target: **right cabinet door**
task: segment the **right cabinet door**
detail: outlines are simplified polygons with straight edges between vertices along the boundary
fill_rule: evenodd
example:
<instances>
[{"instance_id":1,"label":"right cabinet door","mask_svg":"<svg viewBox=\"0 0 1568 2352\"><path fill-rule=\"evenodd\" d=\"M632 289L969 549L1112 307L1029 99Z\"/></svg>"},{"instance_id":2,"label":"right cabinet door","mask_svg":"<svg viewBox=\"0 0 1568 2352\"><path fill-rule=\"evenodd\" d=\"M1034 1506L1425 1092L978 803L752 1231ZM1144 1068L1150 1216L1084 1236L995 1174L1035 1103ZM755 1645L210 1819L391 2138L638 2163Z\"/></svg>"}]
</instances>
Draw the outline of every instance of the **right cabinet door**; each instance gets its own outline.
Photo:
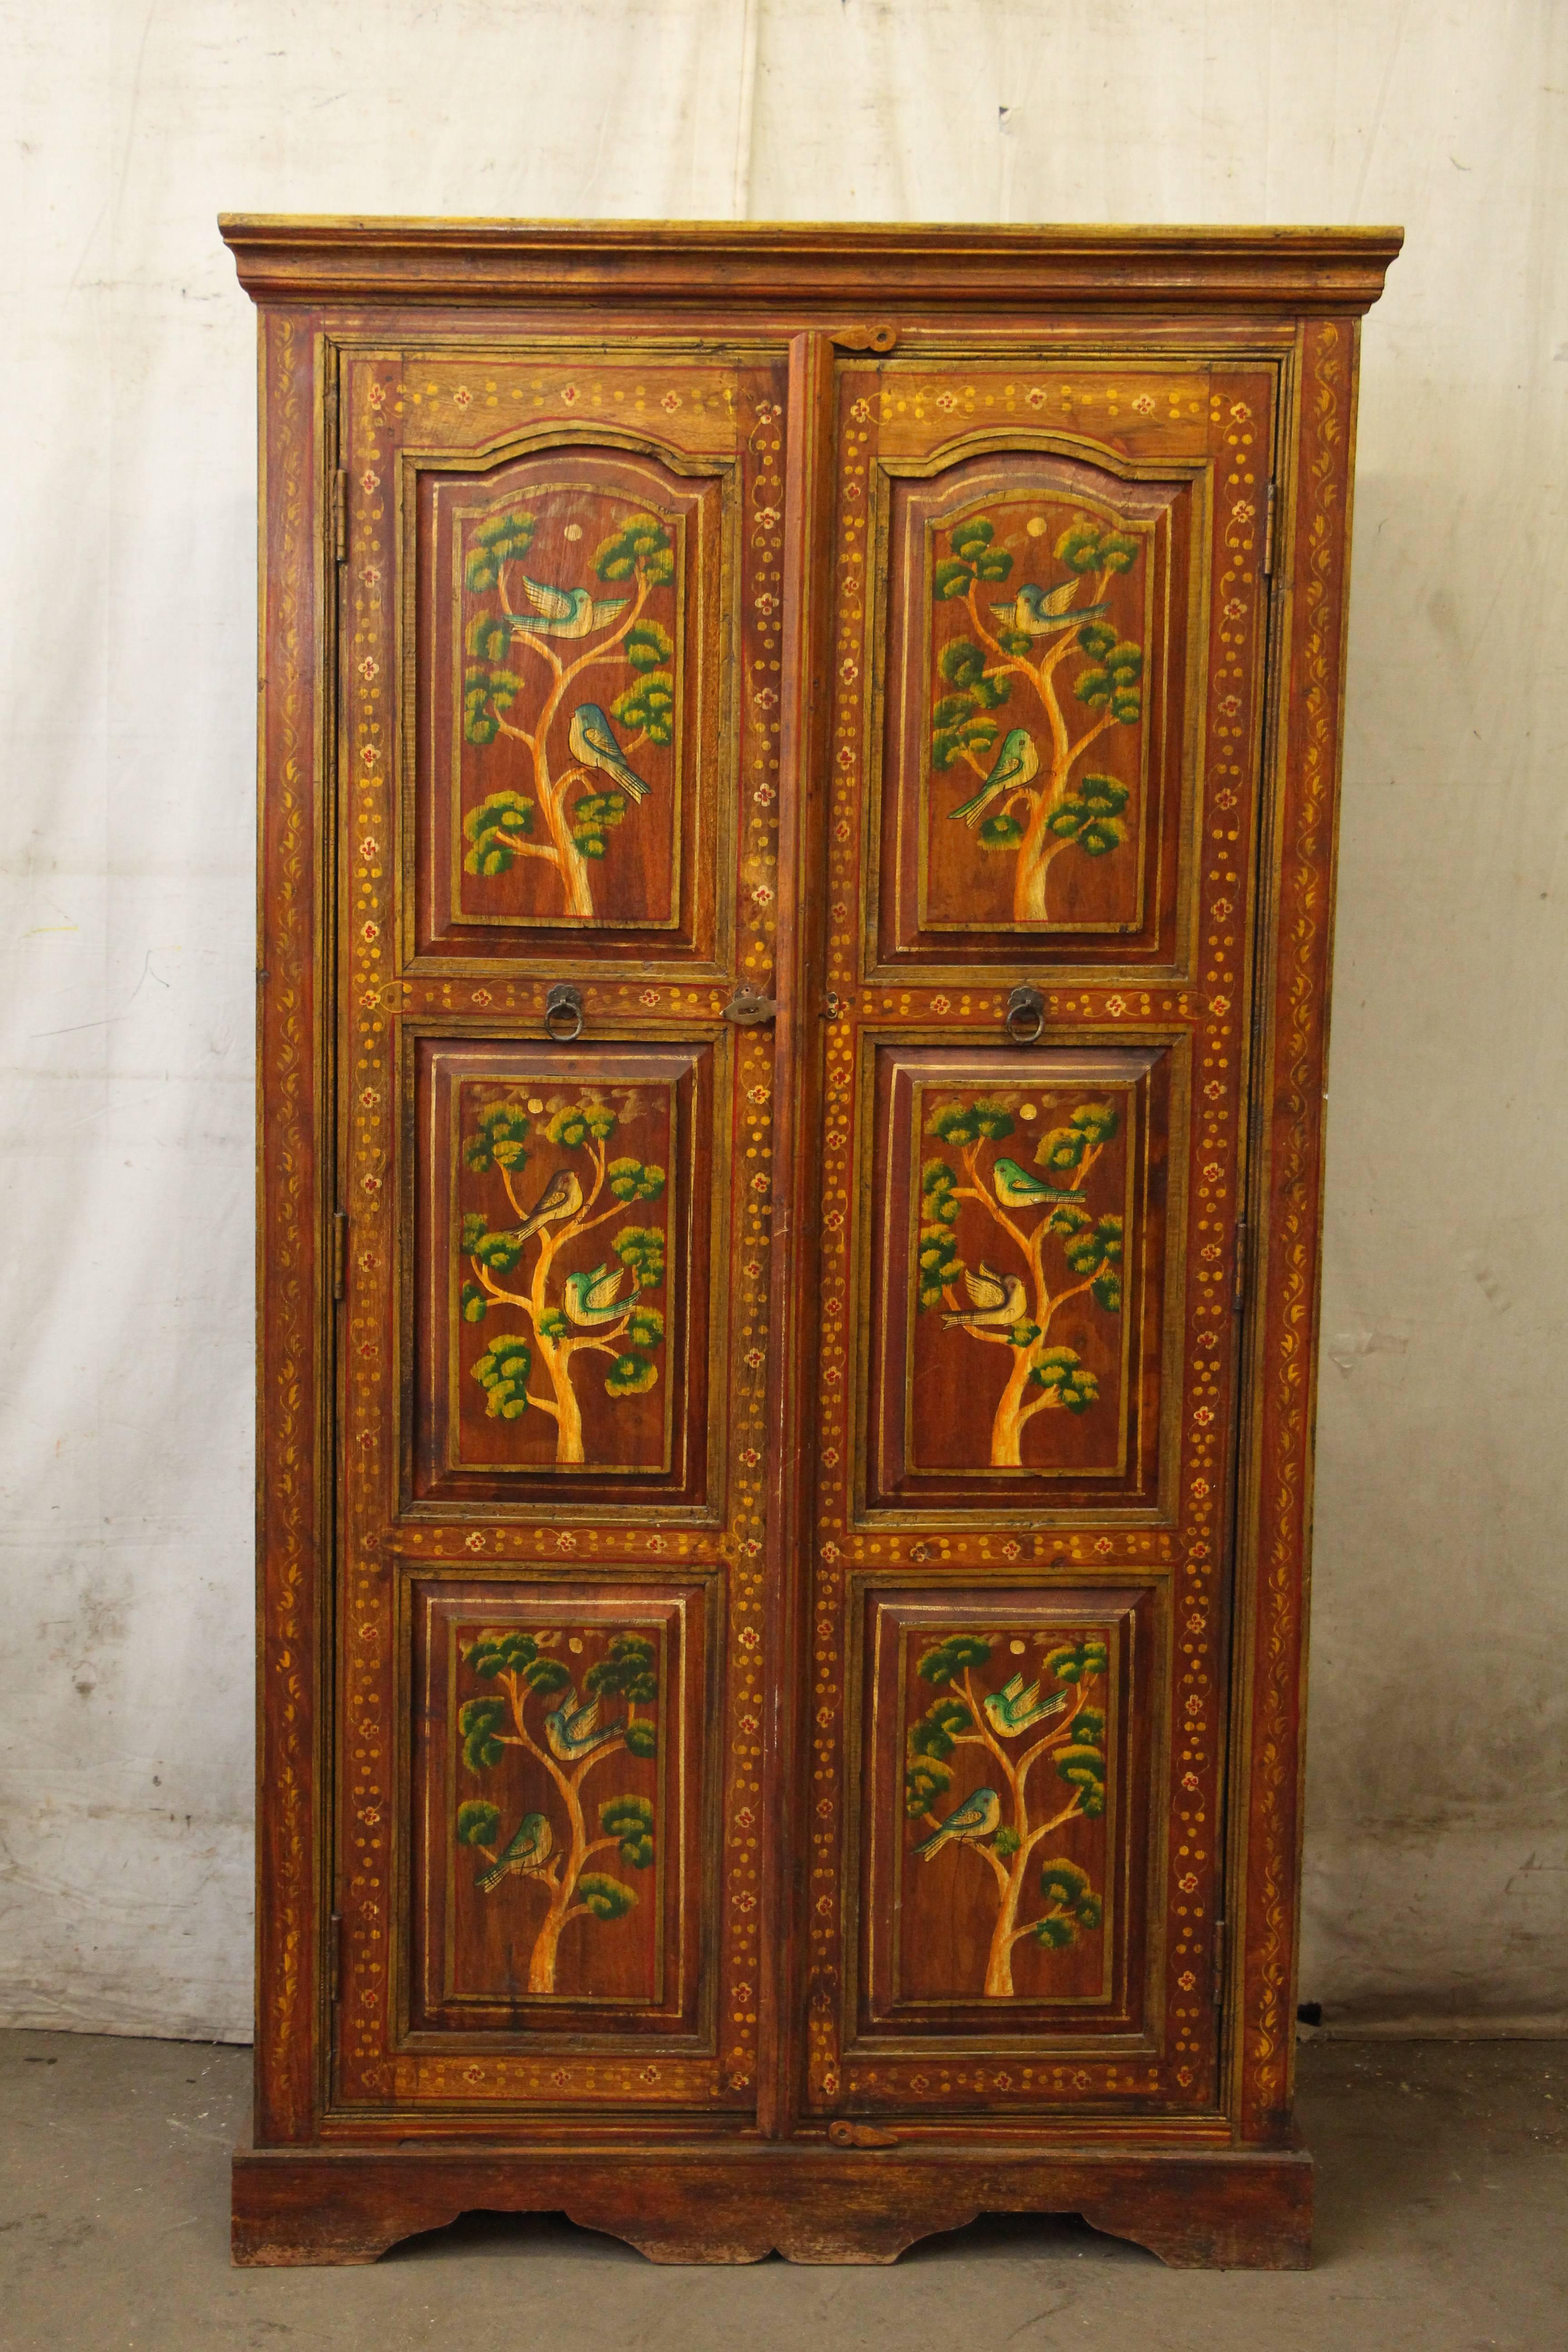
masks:
<instances>
[{"instance_id":1,"label":"right cabinet door","mask_svg":"<svg viewBox=\"0 0 1568 2352\"><path fill-rule=\"evenodd\" d=\"M818 1530L812 1593L809 2112L1214 2112L1219 2102L1215 1980L1222 1895L1230 1491L1236 1449L1249 957L1267 646L1266 523L1278 389L1273 363L1142 350L1039 357L1016 349L843 362L837 378Z\"/></svg>"}]
</instances>

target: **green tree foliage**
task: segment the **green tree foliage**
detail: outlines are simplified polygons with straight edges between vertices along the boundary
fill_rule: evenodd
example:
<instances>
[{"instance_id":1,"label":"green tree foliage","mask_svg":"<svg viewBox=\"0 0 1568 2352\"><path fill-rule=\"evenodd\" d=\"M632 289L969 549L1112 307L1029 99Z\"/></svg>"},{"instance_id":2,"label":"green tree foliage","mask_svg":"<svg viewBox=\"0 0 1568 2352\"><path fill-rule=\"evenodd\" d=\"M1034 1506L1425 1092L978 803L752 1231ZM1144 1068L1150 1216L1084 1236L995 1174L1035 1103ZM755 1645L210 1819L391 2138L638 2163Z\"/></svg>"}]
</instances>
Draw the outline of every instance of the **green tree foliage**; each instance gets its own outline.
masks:
<instances>
[{"instance_id":1,"label":"green tree foliage","mask_svg":"<svg viewBox=\"0 0 1568 2352\"><path fill-rule=\"evenodd\" d=\"M1118 846L1127 836L1121 815L1129 797L1129 787L1109 777L1089 772L1082 777L1074 790L1052 811L1046 823L1053 833L1073 841L1087 855L1100 857Z\"/></svg>"},{"instance_id":2,"label":"green tree foliage","mask_svg":"<svg viewBox=\"0 0 1568 2352\"><path fill-rule=\"evenodd\" d=\"M1105 1759L1103 1751L1097 1744L1075 1743L1057 1750L1054 1759L1058 1776L1076 1790L1080 1811L1089 1818L1100 1818L1105 1810Z\"/></svg>"},{"instance_id":3,"label":"green tree foliage","mask_svg":"<svg viewBox=\"0 0 1568 2352\"><path fill-rule=\"evenodd\" d=\"M974 515L954 523L948 532L951 553L935 563L932 579L933 595L941 602L965 595L975 582L995 583L1007 579L1012 568L1012 555L994 547L994 525L988 518Z\"/></svg>"},{"instance_id":4,"label":"green tree foliage","mask_svg":"<svg viewBox=\"0 0 1568 2352\"><path fill-rule=\"evenodd\" d=\"M925 1215L934 1223L951 1226L956 1222L961 1205L956 1195L957 1180L950 1165L941 1159L932 1159L922 1164L921 1185Z\"/></svg>"},{"instance_id":5,"label":"green tree foliage","mask_svg":"<svg viewBox=\"0 0 1568 2352\"><path fill-rule=\"evenodd\" d=\"M658 1696L657 1651L645 1635L627 1632L612 1637L605 1657L590 1669L584 1681L589 1696L619 1696L633 1705L651 1703Z\"/></svg>"},{"instance_id":6,"label":"green tree foliage","mask_svg":"<svg viewBox=\"0 0 1568 2352\"><path fill-rule=\"evenodd\" d=\"M906 1770L905 1800L906 1812L912 1819L920 1819L931 1810L938 1800L951 1786L951 1774L942 1764L921 1756L911 1760Z\"/></svg>"},{"instance_id":7,"label":"green tree foliage","mask_svg":"<svg viewBox=\"0 0 1568 2352\"><path fill-rule=\"evenodd\" d=\"M931 713L933 768L943 772L965 753L977 757L992 749L998 732L998 722L989 715L1008 700L1011 682L1005 677L987 677L985 657L980 647L965 637L948 641L938 656L938 667L951 691L940 698Z\"/></svg>"},{"instance_id":8,"label":"green tree foliage","mask_svg":"<svg viewBox=\"0 0 1568 2352\"><path fill-rule=\"evenodd\" d=\"M606 1183L612 1197L625 1203L657 1199L665 1190L666 1173L662 1167L643 1162L634 1158L622 1157L609 1162L606 1169Z\"/></svg>"},{"instance_id":9,"label":"green tree foliage","mask_svg":"<svg viewBox=\"0 0 1568 2352\"><path fill-rule=\"evenodd\" d=\"M488 519L478 526L465 566L465 583L469 591L481 593L499 586L502 566L527 554L537 528L536 518L527 510L514 509Z\"/></svg>"},{"instance_id":10,"label":"green tree foliage","mask_svg":"<svg viewBox=\"0 0 1568 2352\"><path fill-rule=\"evenodd\" d=\"M495 1806L487 1802L470 1801L459 1805L457 1816L457 1835L459 1844L488 1848L495 1846L500 1824L500 1813Z\"/></svg>"},{"instance_id":11,"label":"green tree foliage","mask_svg":"<svg viewBox=\"0 0 1568 2352\"><path fill-rule=\"evenodd\" d=\"M1005 813L985 818L977 829L977 838L983 850L994 853L1016 851L1021 845L1025 837L1025 829L1019 819L1010 814Z\"/></svg>"},{"instance_id":12,"label":"green tree foliage","mask_svg":"<svg viewBox=\"0 0 1568 2352\"><path fill-rule=\"evenodd\" d=\"M1061 1949L1072 1945L1080 1930L1097 1928L1102 1924L1102 1901L1092 1890L1088 1873L1064 1857L1045 1862L1039 1874L1039 1889L1049 1908L1034 1930L1036 1940L1050 1948Z\"/></svg>"},{"instance_id":13,"label":"green tree foliage","mask_svg":"<svg viewBox=\"0 0 1568 2352\"><path fill-rule=\"evenodd\" d=\"M973 1729L973 1720L966 1704L951 1695L936 1700L910 1727L906 1741L911 1754L929 1759L946 1759L960 1734ZM923 1675L928 1661L922 1658L920 1669Z\"/></svg>"},{"instance_id":14,"label":"green tree foliage","mask_svg":"<svg viewBox=\"0 0 1568 2352\"><path fill-rule=\"evenodd\" d=\"M1097 1376L1083 1362L1076 1351L1065 1347L1047 1349L1031 1369L1028 1378L1045 1391L1047 1402L1081 1415L1098 1400L1100 1392Z\"/></svg>"},{"instance_id":15,"label":"green tree foliage","mask_svg":"<svg viewBox=\"0 0 1568 2352\"><path fill-rule=\"evenodd\" d=\"M615 1131L617 1122L616 1115L607 1104L592 1098L555 1109L544 1130L548 1139L558 1146L574 1150L584 1148L590 1137L599 1141L606 1141Z\"/></svg>"},{"instance_id":16,"label":"green tree foliage","mask_svg":"<svg viewBox=\"0 0 1568 2352\"><path fill-rule=\"evenodd\" d=\"M657 1732L654 1724L639 1718L629 1722L623 1736L628 1751L640 1758L651 1758L657 1753Z\"/></svg>"},{"instance_id":17,"label":"green tree foliage","mask_svg":"<svg viewBox=\"0 0 1568 2352\"><path fill-rule=\"evenodd\" d=\"M467 1166L476 1173L487 1173L495 1166L510 1171L522 1168L528 1157L526 1147L531 1129L530 1116L522 1103L512 1099L483 1106L479 1112L474 1130L465 1142L464 1156Z\"/></svg>"},{"instance_id":18,"label":"green tree foliage","mask_svg":"<svg viewBox=\"0 0 1568 2352\"><path fill-rule=\"evenodd\" d=\"M637 622L628 632L624 642L626 656L633 668L640 674L658 670L673 660L675 648L672 638L657 621L645 618Z\"/></svg>"},{"instance_id":19,"label":"green tree foliage","mask_svg":"<svg viewBox=\"0 0 1568 2352\"><path fill-rule=\"evenodd\" d=\"M489 1303L487 1294L479 1285L471 1281L465 1281L461 1286L459 1297L459 1307L462 1319L475 1325L483 1321Z\"/></svg>"},{"instance_id":20,"label":"green tree foliage","mask_svg":"<svg viewBox=\"0 0 1568 2352\"><path fill-rule=\"evenodd\" d=\"M461 1246L464 1254L481 1265L493 1276L503 1276L512 1271L519 1262L524 1245L517 1232L490 1232L486 1227L484 1218L478 1213L468 1213L464 1218L461 1234ZM476 1321L483 1319L481 1316L470 1316L468 1319Z\"/></svg>"},{"instance_id":21,"label":"green tree foliage","mask_svg":"<svg viewBox=\"0 0 1568 2352\"><path fill-rule=\"evenodd\" d=\"M1126 573L1137 558L1140 541L1131 535L1106 530L1103 526L1081 518L1066 530L1056 543L1055 555L1069 571L1081 575L1100 572Z\"/></svg>"},{"instance_id":22,"label":"green tree foliage","mask_svg":"<svg viewBox=\"0 0 1568 2352\"><path fill-rule=\"evenodd\" d=\"M486 1391L488 1414L509 1421L518 1420L528 1408L527 1386L531 1369L532 1356L531 1346L521 1335L497 1336L476 1363L472 1372Z\"/></svg>"},{"instance_id":23,"label":"green tree foliage","mask_svg":"<svg viewBox=\"0 0 1568 2352\"><path fill-rule=\"evenodd\" d=\"M469 1770L479 1773L500 1762L505 1751L502 1742L497 1734L507 1715L506 1702L499 1698L485 1697L468 1700L459 1709L458 1727L463 1744L463 1759Z\"/></svg>"},{"instance_id":24,"label":"green tree foliage","mask_svg":"<svg viewBox=\"0 0 1568 2352\"><path fill-rule=\"evenodd\" d=\"M658 1368L649 1359L629 1349L615 1358L605 1381L605 1392L615 1399L652 1390L658 1380Z\"/></svg>"},{"instance_id":25,"label":"green tree foliage","mask_svg":"<svg viewBox=\"0 0 1568 2352\"><path fill-rule=\"evenodd\" d=\"M646 1869L654 1861L654 1811L652 1804L640 1795L627 1794L608 1800L599 1807L599 1822L605 1835L618 1838L620 1860L632 1868Z\"/></svg>"},{"instance_id":26,"label":"green tree foliage","mask_svg":"<svg viewBox=\"0 0 1568 2352\"><path fill-rule=\"evenodd\" d=\"M535 804L529 796L507 791L490 794L463 819L463 832L469 845L464 861L467 871L489 877L508 871L515 861L520 845L531 835Z\"/></svg>"},{"instance_id":27,"label":"green tree foliage","mask_svg":"<svg viewBox=\"0 0 1568 2352\"><path fill-rule=\"evenodd\" d=\"M543 1309L538 1318L537 1328L540 1336L552 1340L560 1340L570 1337L572 1328L569 1319L563 1310L552 1307Z\"/></svg>"},{"instance_id":28,"label":"green tree foliage","mask_svg":"<svg viewBox=\"0 0 1568 2352\"><path fill-rule=\"evenodd\" d=\"M991 1643L981 1636L967 1633L950 1634L918 1660L917 1671L922 1679L938 1686L952 1682L962 1672L987 1664L991 1655Z\"/></svg>"},{"instance_id":29,"label":"green tree foliage","mask_svg":"<svg viewBox=\"0 0 1568 2352\"><path fill-rule=\"evenodd\" d=\"M918 1257L919 1306L924 1310L941 1304L945 1290L953 1286L963 1275L963 1265L952 1232L947 1223L922 1224L919 1236Z\"/></svg>"},{"instance_id":30,"label":"green tree foliage","mask_svg":"<svg viewBox=\"0 0 1568 2352\"><path fill-rule=\"evenodd\" d=\"M520 1675L540 1656L537 1643L528 1633L516 1629L497 1629L483 1632L463 1648L463 1655L475 1675L483 1679L491 1679L503 1673Z\"/></svg>"},{"instance_id":31,"label":"green tree foliage","mask_svg":"<svg viewBox=\"0 0 1568 2352\"><path fill-rule=\"evenodd\" d=\"M638 1304L630 1310L626 1335L633 1347L646 1349L658 1345L665 1336L664 1318L658 1309Z\"/></svg>"},{"instance_id":32,"label":"green tree foliage","mask_svg":"<svg viewBox=\"0 0 1568 2352\"><path fill-rule=\"evenodd\" d=\"M673 675L665 669L656 669L646 674L620 694L612 705L612 714L626 730L661 747L668 746L673 739L675 718L675 694Z\"/></svg>"},{"instance_id":33,"label":"green tree foliage","mask_svg":"<svg viewBox=\"0 0 1568 2352\"><path fill-rule=\"evenodd\" d=\"M955 1102L937 1107L927 1125L926 1132L954 1147L969 1146L982 1139L998 1141L1013 1134L1016 1121L1004 1105L982 1099L966 1106Z\"/></svg>"},{"instance_id":34,"label":"green tree foliage","mask_svg":"<svg viewBox=\"0 0 1568 2352\"><path fill-rule=\"evenodd\" d=\"M598 1874L584 1873L578 1880L574 1891L575 1901L583 1905L599 1920L611 1920L624 1916L635 1905L637 1898L633 1891L616 1880Z\"/></svg>"},{"instance_id":35,"label":"green tree foliage","mask_svg":"<svg viewBox=\"0 0 1568 2352\"><path fill-rule=\"evenodd\" d=\"M1120 1115L1110 1104L1083 1103L1076 1108L1066 1124L1047 1131L1035 1153L1035 1163L1051 1174L1070 1174L1078 1170L1089 1151L1099 1150L1114 1138L1120 1127Z\"/></svg>"},{"instance_id":36,"label":"green tree foliage","mask_svg":"<svg viewBox=\"0 0 1568 2352\"><path fill-rule=\"evenodd\" d=\"M659 1229L637 1226L625 1226L611 1240L611 1249L631 1271L640 1288L652 1289L662 1286L665 1270L665 1235Z\"/></svg>"},{"instance_id":37,"label":"green tree foliage","mask_svg":"<svg viewBox=\"0 0 1568 2352\"><path fill-rule=\"evenodd\" d=\"M598 546L594 559L595 572L605 583L619 583L637 577L646 581L650 587L670 583L674 575L673 551L668 530L655 517L643 513L631 516Z\"/></svg>"},{"instance_id":38,"label":"green tree foliage","mask_svg":"<svg viewBox=\"0 0 1568 2352\"><path fill-rule=\"evenodd\" d=\"M1100 621L1089 621L1078 632L1078 644L1089 657L1089 666L1074 679L1074 694L1096 712L1108 712L1119 723L1133 723L1142 717L1142 699L1139 687L1144 657L1138 645L1119 639L1115 629Z\"/></svg>"},{"instance_id":39,"label":"green tree foliage","mask_svg":"<svg viewBox=\"0 0 1568 2352\"><path fill-rule=\"evenodd\" d=\"M624 794L616 789L604 792L582 793L574 802L570 814L573 841L584 856L597 859L606 855L606 832L619 825L626 813L627 804Z\"/></svg>"},{"instance_id":40,"label":"green tree foliage","mask_svg":"<svg viewBox=\"0 0 1568 2352\"><path fill-rule=\"evenodd\" d=\"M1104 1641L1092 1637L1086 1637L1079 1641L1052 1648L1045 1661L1045 1669L1062 1683L1078 1684L1095 1678L1107 1671L1108 1651Z\"/></svg>"}]
</instances>

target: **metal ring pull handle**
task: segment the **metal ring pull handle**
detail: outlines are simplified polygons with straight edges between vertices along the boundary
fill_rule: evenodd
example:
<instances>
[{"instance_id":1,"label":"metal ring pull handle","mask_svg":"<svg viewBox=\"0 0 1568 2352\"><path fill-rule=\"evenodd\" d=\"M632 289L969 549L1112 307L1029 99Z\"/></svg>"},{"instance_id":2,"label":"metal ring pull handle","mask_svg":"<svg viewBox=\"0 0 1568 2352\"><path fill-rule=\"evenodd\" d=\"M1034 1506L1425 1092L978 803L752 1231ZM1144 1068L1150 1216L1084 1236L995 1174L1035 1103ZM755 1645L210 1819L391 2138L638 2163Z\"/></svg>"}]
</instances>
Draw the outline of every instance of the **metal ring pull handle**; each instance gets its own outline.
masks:
<instances>
[{"instance_id":1,"label":"metal ring pull handle","mask_svg":"<svg viewBox=\"0 0 1568 2352\"><path fill-rule=\"evenodd\" d=\"M556 983L547 992L543 1020L546 1034L553 1042L571 1043L582 1034L584 1020L583 997L580 990L572 983Z\"/></svg>"},{"instance_id":2,"label":"metal ring pull handle","mask_svg":"<svg viewBox=\"0 0 1568 2352\"><path fill-rule=\"evenodd\" d=\"M1044 1029L1045 998L1041 991L1026 983L1020 983L1012 989L1006 1003L1005 1020L1008 1035L1014 1043L1023 1045L1032 1045L1039 1039Z\"/></svg>"},{"instance_id":3,"label":"metal ring pull handle","mask_svg":"<svg viewBox=\"0 0 1568 2352\"><path fill-rule=\"evenodd\" d=\"M739 983L730 1002L723 1009L723 1017L738 1025L756 1025L773 1021L777 1013L777 1002L743 982Z\"/></svg>"}]
</instances>

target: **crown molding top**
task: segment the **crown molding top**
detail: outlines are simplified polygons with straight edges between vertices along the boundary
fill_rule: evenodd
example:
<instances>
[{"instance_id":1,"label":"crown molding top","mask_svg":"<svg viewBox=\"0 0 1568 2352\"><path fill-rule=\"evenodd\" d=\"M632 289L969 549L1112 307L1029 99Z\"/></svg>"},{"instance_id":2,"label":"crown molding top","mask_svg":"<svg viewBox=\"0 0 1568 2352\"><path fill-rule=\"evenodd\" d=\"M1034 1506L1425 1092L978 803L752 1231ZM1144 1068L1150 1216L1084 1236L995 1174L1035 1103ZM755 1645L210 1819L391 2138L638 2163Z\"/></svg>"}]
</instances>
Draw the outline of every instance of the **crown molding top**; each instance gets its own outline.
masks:
<instances>
[{"instance_id":1,"label":"crown molding top","mask_svg":"<svg viewBox=\"0 0 1568 2352\"><path fill-rule=\"evenodd\" d=\"M875 310L972 319L988 310L1240 313L1363 313L1378 298L1404 232L1391 227L986 226L963 225L484 220L223 214L218 222L244 288L257 301L316 307L381 302L504 305L532 311L614 307L752 314L759 321L787 308L792 330Z\"/></svg>"}]
</instances>

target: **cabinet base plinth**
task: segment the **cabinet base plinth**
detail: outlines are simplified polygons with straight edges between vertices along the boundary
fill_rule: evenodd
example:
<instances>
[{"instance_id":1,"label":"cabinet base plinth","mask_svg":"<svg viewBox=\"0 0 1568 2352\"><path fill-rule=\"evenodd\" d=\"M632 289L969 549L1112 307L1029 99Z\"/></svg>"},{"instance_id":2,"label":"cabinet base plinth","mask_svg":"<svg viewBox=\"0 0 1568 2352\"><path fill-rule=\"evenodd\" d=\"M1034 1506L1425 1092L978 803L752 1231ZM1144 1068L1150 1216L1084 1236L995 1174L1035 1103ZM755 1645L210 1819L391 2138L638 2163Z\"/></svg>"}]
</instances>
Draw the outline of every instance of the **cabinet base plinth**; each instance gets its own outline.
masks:
<instances>
[{"instance_id":1,"label":"cabinet base plinth","mask_svg":"<svg viewBox=\"0 0 1568 2352\"><path fill-rule=\"evenodd\" d=\"M853 2153L784 2145L713 2152L687 2145L629 2150L299 2147L237 2151L233 2170L233 2260L247 2266L370 2263L403 2238L445 2225L467 2211L563 2212L574 2222L621 2238L659 2263L747 2263L776 2252L799 2263L890 2263L913 2242L989 2213L1077 2213L1099 2231L1140 2243L1173 2268L1304 2269L1310 2263L1313 2164L1304 2149L1069 2148L1047 2153L913 2147Z\"/></svg>"}]
</instances>

